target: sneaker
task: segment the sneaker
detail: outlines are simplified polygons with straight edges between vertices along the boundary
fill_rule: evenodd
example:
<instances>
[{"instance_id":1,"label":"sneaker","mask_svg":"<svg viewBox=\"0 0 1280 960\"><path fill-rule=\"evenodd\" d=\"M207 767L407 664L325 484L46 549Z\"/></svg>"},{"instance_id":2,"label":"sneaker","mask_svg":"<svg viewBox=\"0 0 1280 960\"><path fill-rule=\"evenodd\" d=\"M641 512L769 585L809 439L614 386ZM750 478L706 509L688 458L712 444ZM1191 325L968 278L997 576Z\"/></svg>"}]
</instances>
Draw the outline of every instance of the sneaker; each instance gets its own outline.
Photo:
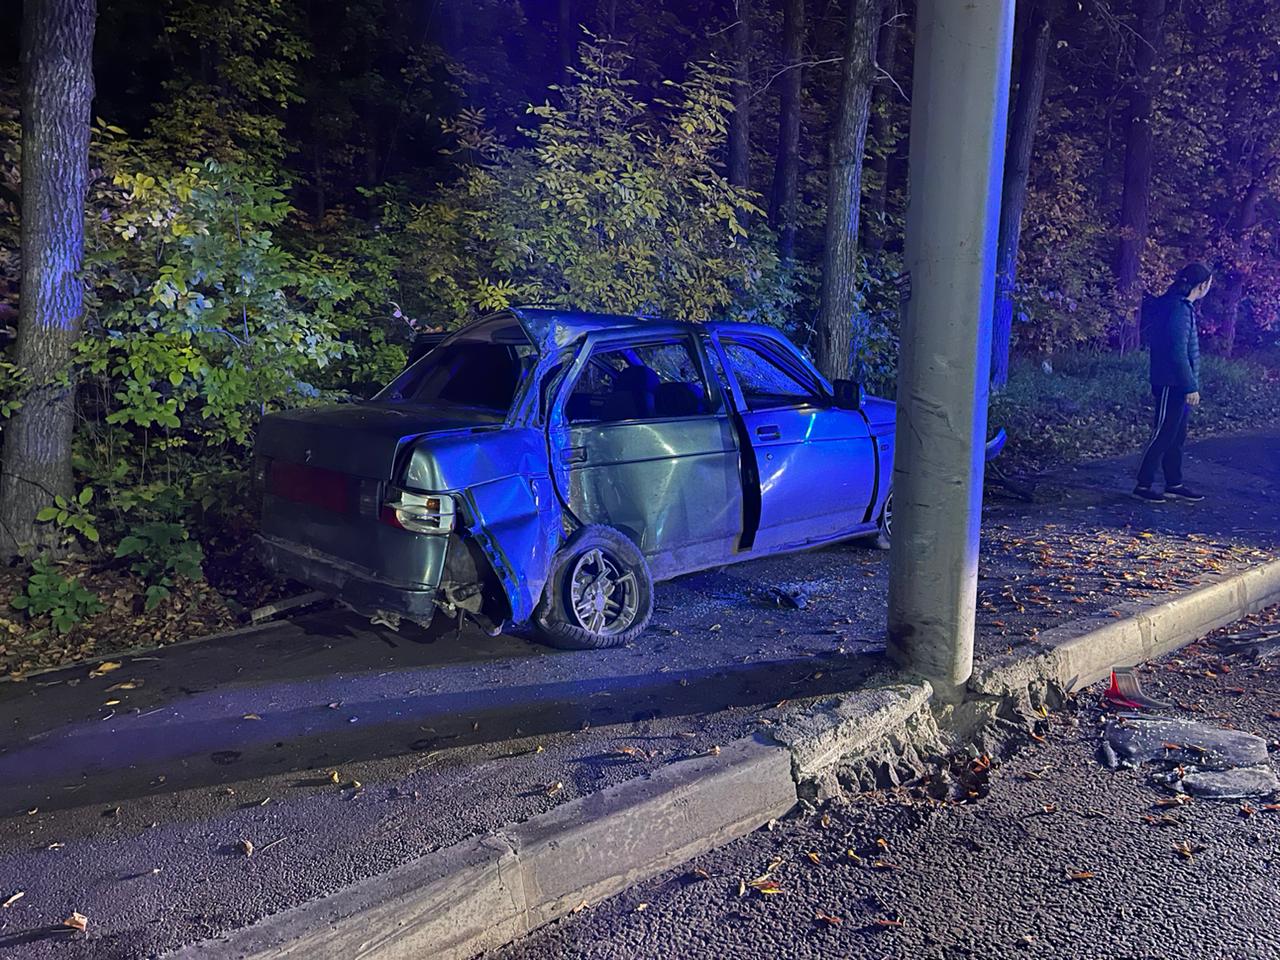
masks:
<instances>
[{"instance_id":1,"label":"sneaker","mask_svg":"<svg viewBox=\"0 0 1280 960\"><path fill-rule=\"evenodd\" d=\"M1136 499L1147 502L1156 503L1161 503L1166 502L1166 497L1149 486L1136 486L1131 495Z\"/></svg>"},{"instance_id":2,"label":"sneaker","mask_svg":"<svg viewBox=\"0 0 1280 960\"><path fill-rule=\"evenodd\" d=\"M1191 502L1198 502L1205 499L1204 495L1188 487L1184 484L1179 484L1174 486L1165 488L1164 495L1167 498L1181 500Z\"/></svg>"}]
</instances>

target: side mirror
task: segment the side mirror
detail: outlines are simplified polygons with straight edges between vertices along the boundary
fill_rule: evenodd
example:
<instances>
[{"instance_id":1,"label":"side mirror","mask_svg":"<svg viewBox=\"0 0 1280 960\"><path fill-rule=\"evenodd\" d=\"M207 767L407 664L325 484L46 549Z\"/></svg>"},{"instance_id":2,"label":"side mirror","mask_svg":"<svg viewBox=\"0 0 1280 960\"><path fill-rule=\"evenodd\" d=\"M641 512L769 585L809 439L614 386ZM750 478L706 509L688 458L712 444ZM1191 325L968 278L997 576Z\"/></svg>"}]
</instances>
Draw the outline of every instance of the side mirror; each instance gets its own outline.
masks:
<instances>
[{"instance_id":1,"label":"side mirror","mask_svg":"<svg viewBox=\"0 0 1280 960\"><path fill-rule=\"evenodd\" d=\"M861 386L856 381L845 379L838 379L833 381L833 396L834 404L837 408L855 410L861 409Z\"/></svg>"}]
</instances>

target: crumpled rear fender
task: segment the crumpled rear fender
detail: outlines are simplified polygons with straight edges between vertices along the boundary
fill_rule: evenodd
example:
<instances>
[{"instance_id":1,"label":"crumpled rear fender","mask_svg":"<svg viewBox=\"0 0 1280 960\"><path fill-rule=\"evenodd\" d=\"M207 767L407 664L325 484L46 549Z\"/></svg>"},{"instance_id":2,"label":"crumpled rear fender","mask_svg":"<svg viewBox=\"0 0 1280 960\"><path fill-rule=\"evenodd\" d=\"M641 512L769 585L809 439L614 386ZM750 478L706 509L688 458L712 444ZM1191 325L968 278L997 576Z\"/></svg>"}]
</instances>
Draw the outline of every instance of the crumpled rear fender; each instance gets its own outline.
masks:
<instances>
[{"instance_id":1,"label":"crumpled rear fender","mask_svg":"<svg viewBox=\"0 0 1280 960\"><path fill-rule=\"evenodd\" d=\"M559 504L550 477L512 477L472 486L462 494L467 532L480 546L505 592L513 621L519 623L531 618L550 572L551 560L559 546L561 537Z\"/></svg>"},{"instance_id":2,"label":"crumpled rear fender","mask_svg":"<svg viewBox=\"0 0 1280 960\"><path fill-rule=\"evenodd\" d=\"M504 591L513 622L525 622L532 616L550 572L551 561L560 544L562 531L561 508L549 473L546 434L539 428L510 428L488 434L460 433L426 438L415 447L405 467L405 484L414 489L437 492L451 492L460 500L462 529L479 545Z\"/></svg>"}]
</instances>

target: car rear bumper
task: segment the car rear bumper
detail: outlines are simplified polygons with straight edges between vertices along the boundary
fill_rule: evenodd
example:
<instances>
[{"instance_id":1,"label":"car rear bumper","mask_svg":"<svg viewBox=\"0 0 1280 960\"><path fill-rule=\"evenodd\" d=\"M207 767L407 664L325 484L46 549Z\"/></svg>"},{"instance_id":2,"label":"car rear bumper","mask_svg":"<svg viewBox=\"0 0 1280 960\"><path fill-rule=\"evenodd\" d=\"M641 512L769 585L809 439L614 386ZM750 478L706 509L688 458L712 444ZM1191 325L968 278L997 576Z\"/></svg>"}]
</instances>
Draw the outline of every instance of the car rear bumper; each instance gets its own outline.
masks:
<instances>
[{"instance_id":1,"label":"car rear bumper","mask_svg":"<svg viewBox=\"0 0 1280 960\"><path fill-rule=\"evenodd\" d=\"M373 571L309 547L271 536L260 536L259 543L264 564L277 575L293 579L328 593L359 611L370 613L380 611L400 614L424 625L430 621L436 609L437 585L399 582L380 577ZM444 537L437 538L440 551L444 549Z\"/></svg>"}]
</instances>

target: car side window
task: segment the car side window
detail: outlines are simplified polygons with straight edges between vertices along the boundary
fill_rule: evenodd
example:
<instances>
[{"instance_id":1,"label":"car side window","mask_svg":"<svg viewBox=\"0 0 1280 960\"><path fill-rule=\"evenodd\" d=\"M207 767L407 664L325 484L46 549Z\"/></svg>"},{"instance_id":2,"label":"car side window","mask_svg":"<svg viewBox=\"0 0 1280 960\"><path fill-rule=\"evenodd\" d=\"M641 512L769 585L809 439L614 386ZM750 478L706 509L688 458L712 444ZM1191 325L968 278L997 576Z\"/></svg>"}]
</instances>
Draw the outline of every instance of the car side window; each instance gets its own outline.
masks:
<instances>
[{"instance_id":1,"label":"car side window","mask_svg":"<svg viewBox=\"0 0 1280 960\"><path fill-rule=\"evenodd\" d=\"M776 407L820 403L822 398L815 384L807 383L785 369L764 351L750 344L723 340L722 346L729 364L735 375L744 395L743 399L749 409L765 409Z\"/></svg>"},{"instance_id":2,"label":"car side window","mask_svg":"<svg viewBox=\"0 0 1280 960\"><path fill-rule=\"evenodd\" d=\"M569 395L565 409L569 423L592 423L667 419L711 414L711 407L705 380L687 342L599 348L592 354Z\"/></svg>"}]
</instances>

